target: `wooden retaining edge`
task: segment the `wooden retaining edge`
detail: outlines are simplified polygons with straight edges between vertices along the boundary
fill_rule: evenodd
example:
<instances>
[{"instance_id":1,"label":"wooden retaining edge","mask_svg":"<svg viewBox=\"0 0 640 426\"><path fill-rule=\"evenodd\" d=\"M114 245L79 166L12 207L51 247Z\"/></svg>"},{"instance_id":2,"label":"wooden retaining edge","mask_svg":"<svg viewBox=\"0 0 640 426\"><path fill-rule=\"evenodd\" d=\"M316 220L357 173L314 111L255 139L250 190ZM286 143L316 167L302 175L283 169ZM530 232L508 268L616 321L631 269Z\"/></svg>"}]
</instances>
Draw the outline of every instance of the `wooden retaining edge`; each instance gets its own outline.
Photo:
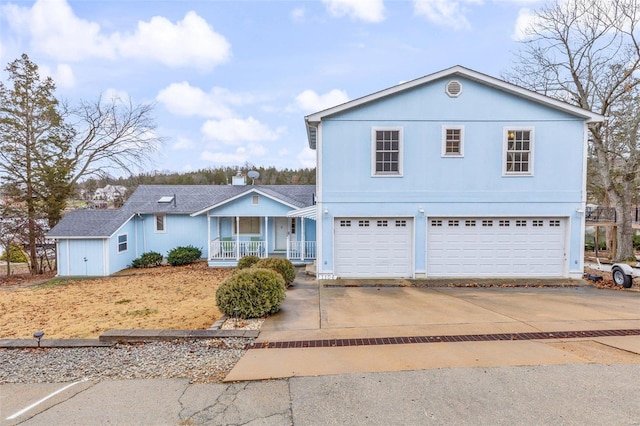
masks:
<instances>
[{"instance_id":1,"label":"wooden retaining edge","mask_svg":"<svg viewBox=\"0 0 640 426\"><path fill-rule=\"evenodd\" d=\"M179 339L203 339L226 338L257 338L260 330L220 330L216 329L200 330L154 330L132 329L111 329L99 336L99 341L107 343L147 342L160 341L167 341Z\"/></svg>"}]
</instances>

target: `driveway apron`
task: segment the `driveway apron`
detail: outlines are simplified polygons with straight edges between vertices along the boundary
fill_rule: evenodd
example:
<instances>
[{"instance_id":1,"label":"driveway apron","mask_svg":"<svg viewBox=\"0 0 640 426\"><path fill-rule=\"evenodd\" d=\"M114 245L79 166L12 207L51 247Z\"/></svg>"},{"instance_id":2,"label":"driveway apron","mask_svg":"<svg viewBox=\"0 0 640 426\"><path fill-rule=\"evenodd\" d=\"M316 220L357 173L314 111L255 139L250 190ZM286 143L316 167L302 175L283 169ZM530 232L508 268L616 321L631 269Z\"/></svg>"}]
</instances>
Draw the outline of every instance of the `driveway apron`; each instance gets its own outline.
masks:
<instances>
[{"instance_id":1,"label":"driveway apron","mask_svg":"<svg viewBox=\"0 0 640 426\"><path fill-rule=\"evenodd\" d=\"M326 281L318 283L311 277L298 275L279 313L268 318L263 325L254 347L248 350L225 380L235 381L360 372L398 371L453 367L486 366L509 366L598 362L602 357L640 363L640 292L599 290L587 285L569 287L537 288L515 287L506 288L420 287L405 286L403 282L380 285L338 286ZM599 331L581 339L580 332ZM588 341L577 348L574 341ZM574 332L564 336L558 332Z\"/></svg>"}]
</instances>

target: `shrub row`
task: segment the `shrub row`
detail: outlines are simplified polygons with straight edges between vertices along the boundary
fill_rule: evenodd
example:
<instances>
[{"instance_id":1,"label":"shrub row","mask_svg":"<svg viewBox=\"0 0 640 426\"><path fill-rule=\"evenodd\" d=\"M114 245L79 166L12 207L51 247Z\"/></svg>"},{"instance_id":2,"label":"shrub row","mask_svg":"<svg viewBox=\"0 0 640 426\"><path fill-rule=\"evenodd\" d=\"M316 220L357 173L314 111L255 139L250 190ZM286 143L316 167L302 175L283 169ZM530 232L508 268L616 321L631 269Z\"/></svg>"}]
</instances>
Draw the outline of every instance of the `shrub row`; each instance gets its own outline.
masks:
<instances>
[{"instance_id":1,"label":"shrub row","mask_svg":"<svg viewBox=\"0 0 640 426\"><path fill-rule=\"evenodd\" d=\"M193 263L200 259L202 255L202 250L190 245L175 248L168 252L167 259L167 263L172 266L179 266ZM161 253L151 251L143 253L139 258L132 260L131 266L137 268L159 266L162 262L163 258Z\"/></svg>"}]
</instances>

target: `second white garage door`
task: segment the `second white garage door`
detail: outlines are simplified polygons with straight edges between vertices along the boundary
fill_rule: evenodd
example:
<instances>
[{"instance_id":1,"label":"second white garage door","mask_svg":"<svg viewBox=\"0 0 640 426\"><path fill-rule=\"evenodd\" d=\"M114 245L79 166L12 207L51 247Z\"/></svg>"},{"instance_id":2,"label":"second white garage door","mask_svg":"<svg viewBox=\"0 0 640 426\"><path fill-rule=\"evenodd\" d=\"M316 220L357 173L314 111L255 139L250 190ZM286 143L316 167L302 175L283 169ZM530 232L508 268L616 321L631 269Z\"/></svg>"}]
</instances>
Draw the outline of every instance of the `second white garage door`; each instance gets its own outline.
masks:
<instances>
[{"instance_id":1,"label":"second white garage door","mask_svg":"<svg viewBox=\"0 0 640 426\"><path fill-rule=\"evenodd\" d=\"M432 277L560 277L565 275L565 261L566 219L562 218L429 218L427 225L427 276Z\"/></svg>"},{"instance_id":2,"label":"second white garage door","mask_svg":"<svg viewBox=\"0 0 640 426\"><path fill-rule=\"evenodd\" d=\"M336 218L334 225L334 237L335 275L340 278L412 278L413 242L413 222L411 218Z\"/></svg>"}]
</instances>

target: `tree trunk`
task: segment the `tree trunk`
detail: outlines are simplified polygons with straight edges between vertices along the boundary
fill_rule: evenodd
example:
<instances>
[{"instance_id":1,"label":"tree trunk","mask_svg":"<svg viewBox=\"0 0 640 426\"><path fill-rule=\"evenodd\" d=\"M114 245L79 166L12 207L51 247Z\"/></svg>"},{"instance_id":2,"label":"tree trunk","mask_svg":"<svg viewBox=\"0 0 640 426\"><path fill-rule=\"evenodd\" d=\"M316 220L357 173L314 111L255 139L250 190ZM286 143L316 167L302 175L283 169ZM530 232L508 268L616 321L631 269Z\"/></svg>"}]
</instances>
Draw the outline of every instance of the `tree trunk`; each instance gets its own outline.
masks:
<instances>
[{"instance_id":1,"label":"tree trunk","mask_svg":"<svg viewBox=\"0 0 640 426\"><path fill-rule=\"evenodd\" d=\"M621 261L635 259L633 247L633 240L634 230L632 226L632 211L629 197L622 197L622 201L616 211L617 219L617 233L618 247L615 261Z\"/></svg>"}]
</instances>

